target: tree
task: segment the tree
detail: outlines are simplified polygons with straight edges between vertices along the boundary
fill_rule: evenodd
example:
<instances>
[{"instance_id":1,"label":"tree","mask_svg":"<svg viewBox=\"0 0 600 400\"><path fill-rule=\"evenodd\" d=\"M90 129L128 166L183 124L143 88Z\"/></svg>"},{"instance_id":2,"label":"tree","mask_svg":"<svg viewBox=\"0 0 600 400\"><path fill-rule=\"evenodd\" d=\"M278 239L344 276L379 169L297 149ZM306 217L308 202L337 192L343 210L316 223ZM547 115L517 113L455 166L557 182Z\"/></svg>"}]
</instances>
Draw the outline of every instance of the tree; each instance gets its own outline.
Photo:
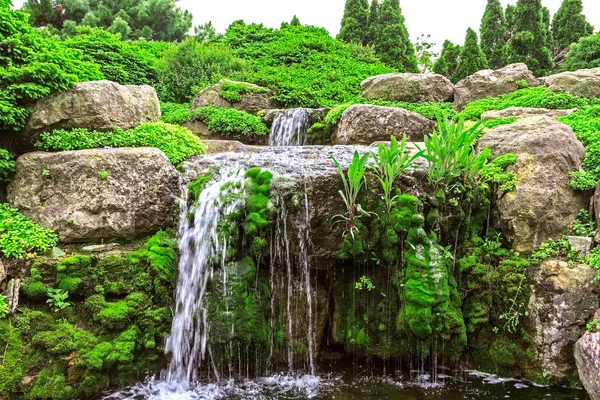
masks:
<instances>
[{"instance_id":1,"label":"tree","mask_svg":"<svg viewBox=\"0 0 600 400\"><path fill-rule=\"evenodd\" d=\"M438 53L432 51L436 44L428 41L432 36L423 34L416 40L414 47L416 51L416 55L420 71L420 72L424 73L428 72L432 69L433 65L432 59L438 56Z\"/></svg>"},{"instance_id":2,"label":"tree","mask_svg":"<svg viewBox=\"0 0 600 400\"><path fill-rule=\"evenodd\" d=\"M488 68L486 57L478 43L477 33L473 29L469 28L467 31L464 45L462 49L456 71L453 77L453 81L457 82L481 70Z\"/></svg>"},{"instance_id":3,"label":"tree","mask_svg":"<svg viewBox=\"0 0 600 400\"><path fill-rule=\"evenodd\" d=\"M481 23L480 31L481 39L481 47L486 56L490 67L496 69L503 67L507 64L507 56L506 37L508 31L503 9L499 0L488 0L487 5Z\"/></svg>"},{"instance_id":4,"label":"tree","mask_svg":"<svg viewBox=\"0 0 600 400\"><path fill-rule=\"evenodd\" d=\"M516 11L516 6L509 4L508 4L505 11L505 17L507 29L507 33L506 40L508 42L512 36L514 31L514 27Z\"/></svg>"},{"instance_id":5,"label":"tree","mask_svg":"<svg viewBox=\"0 0 600 400\"><path fill-rule=\"evenodd\" d=\"M131 29L129 25L125 20L118 16L114 19L114 20L110 27L106 30L111 33L120 35L121 39L126 39L129 35L131 33Z\"/></svg>"},{"instance_id":6,"label":"tree","mask_svg":"<svg viewBox=\"0 0 600 400\"><path fill-rule=\"evenodd\" d=\"M341 29L336 38L345 42L364 43L367 32L367 22L369 11L369 6L367 0L347 0L345 6L343 18L341 22Z\"/></svg>"},{"instance_id":7,"label":"tree","mask_svg":"<svg viewBox=\"0 0 600 400\"><path fill-rule=\"evenodd\" d=\"M598 33L581 38L577 43L572 44L569 51L566 56L566 60L562 66L564 70L574 70L592 68L600 68L600 32Z\"/></svg>"},{"instance_id":8,"label":"tree","mask_svg":"<svg viewBox=\"0 0 600 400\"><path fill-rule=\"evenodd\" d=\"M441 54L434 64L432 70L434 73L443 75L452 80L456 70L461 51L461 46L453 44L450 40L446 40L443 45Z\"/></svg>"},{"instance_id":9,"label":"tree","mask_svg":"<svg viewBox=\"0 0 600 400\"><path fill-rule=\"evenodd\" d=\"M553 34L551 30L550 19L550 12L548 8L544 6L542 9L542 23L543 21L546 37L546 43L548 48L551 52L551 55L554 47L554 41Z\"/></svg>"},{"instance_id":10,"label":"tree","mask_svg":"<svg viewBox=\"0 0 600 400\"><path fill-rule=\"evenodd\" d=\"M367 31L366 35L365 44L369 44L373 42L378 35L379 23L379 12L380 14L379 5L379 0L372 0L367 21Z\"/></svg>"},{"instance_id":11,"label":"tree","mask_svg":"<svg viewBox=\"0 0 600 400\"><path fill-rule=\"evenodd\" d=\"M553 64L550 50L547 43L547 29L543 21L543 13L541 0L518 0L516 7L514 18L514 28L512 36L509 42L509 62L524 62L536 75L540 76L545 74L553 69Z\"/></svg>"},{"instance_id":12,"label":"tree","mask_svg":"<svg viewBox=\"0 0 600 400\"><path fill-rule=\"evenodd\" d=\"M380 11L378 35L374 42L375 50L377 54L383 62L403 72L418 72L418 64L413 45L410 40L409 35L404 23L405 21L400 8L399 0L384 0L381 6Z\"/></svg>"},{"instance_id":13,"label":"tree","mask_svg":"<svg viewBox=\"0 0 600 400\"><path fill-rule=\"evenodd\" d=\"M294 15L290 23L291 26L300 26L302 25L299 19L296 15Z\"/></svg>"},{"instance_id":14,"label":"tree","mask_svg":"<svg viewBox=\"0 0 600 400\"><path fill-rule=\"evenodd\" d=\"M211 41L217 37L216 31L210 20L208 23L194 27L194 35L200 44L205 41Z\"/></svg>"},{"instance_id":15,"label":"tree","mask_svg":"<svg viewBox=\"0 0 600 400\"><path fill-rule=\"evenodd\" d=\"M593 27L587 22L586 18L582 13L583 9L582 0L563 0L562 4L552 20L552 32L554 40L554 53L558 53L569 46L573 43L577 43L581 38L593 34Z\"/></svg>"}]
</instances>

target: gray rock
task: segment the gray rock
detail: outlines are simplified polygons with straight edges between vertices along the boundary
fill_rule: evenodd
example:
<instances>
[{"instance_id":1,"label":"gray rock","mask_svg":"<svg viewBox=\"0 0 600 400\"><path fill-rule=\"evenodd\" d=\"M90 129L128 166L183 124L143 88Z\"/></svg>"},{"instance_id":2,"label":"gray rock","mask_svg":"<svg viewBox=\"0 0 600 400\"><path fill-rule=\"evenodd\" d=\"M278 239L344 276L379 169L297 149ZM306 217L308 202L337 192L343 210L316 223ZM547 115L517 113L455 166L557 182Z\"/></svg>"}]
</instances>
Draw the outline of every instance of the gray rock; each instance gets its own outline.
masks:
<instances>
[{"instance_id":1,"label":"gray rock","mask_svg":"<svg viewBox=\"0 0 600 400\"><path fill-rule=\"evenodd\" d=\"M238 141L232 140L204 140L203 143L205 143L207 147L207 154L221 153L234 152L242 152L246 151L246 145Z\"/></svg>"},{"instance_id":2,"label":"gray rock","mask_svg":"<svg viewBox=\"0 0 600 400\"><path fill-rule=\"evenodd\" d=\"M590 253L592 248L593 242L593 238L589 237L575 236L568 236L568 240L571 248L577 250L578 254L582 257L587 257Z\"/></svg>"},{"instance_id":3,"label":"gray rock","mask_svg":"<svg viewBox=\"0 0 600 400\"><path fill-rule=\"evenodd\" d=\"M574 353L580 380L588 393L591 400L600 400L600 332L593 333L587 332L579 339L575 345L575 351Z\"/></svg>"},{"instance_id":4,"label":"gray rock","mask_svg":"<svg viewBox=\"0 0 600 400\"><path fill-rule=\"evenodd\" d=\"M4 281L7 277L7 270L1 258L0 261L0 283Z\"/></svg>"},{"instance_id":5,"label":"gray rock","mask_svg":"<svg viewBox=\"0 0 600 400\"><path fill-rule=\"evenodd\" d=\"M119 244L115 243L108 243L110 244L89 245L81 248L81 252L88 253L98 253L109 252L114 250L119 247Z\"/></svg>"},{"instance_id":6,"label":"gray rock","mask_svg":"<svg viewBox=\"0 0 600 400\"><path fill-rule=\"evenodd\" d=\"M555 118L569 115L577 111L577 109L556 110L541 108L513 107L502 110L495 110L487 111L482 114L481 119L486 120L500 118L515 117L519 119L537 116L546 116L551 118Z\"/></svg>"},{"instance_id":7,"label":"gray rock","mask_svg":"<svg viewBox=\"0 0 600 400\"><path fill-rule=\"evenodd\" d=\"M18 278L12 278L8 283L5 302L7 306L8 311L8 315L13 315L17 310L19 303L19 292L21 284L21 280Z\"/></svg>"},{"instance_id":8,"label":"gray rock","mask_svg":"<svg viewBox=\"0 0 600 400\"><path fill-rule=\"evenodd\" d=\"M539 82L525 64L521 63L508 65L498 70L482 70L462 80L455 85L454 100L454 109L459 111L465 108L467 104L475 100L493 97L513 92L519 89L517 82L523 80L531 87L540 86Z\"/></svg>"},{"instance_id":9,"label":"gray rock","mask_svg":"<svg viewBox=\"0 0 600 400\"><path fill-rule=\"evenodd\" d=\"M593 69L584 69L576 71L569 71L545 77L544 84L548 86L548 90L552 92L565 92L582 97L600 97L600 68L595 68Z\"/></svg>"},{"instance_id":10,"label":"gray rock","mask_svg":"<svg viewBox=\"0 0 600 400\"><path fill-rule=\"evenodd\" d=\"M406 135L408 141L423 141L424 136L432 133L435 126L434 122L420 115L404 109L399 108L357 104L346 109L342 115L334 144L355 144L369 145L375 142L384 141L389 141L391 135L399 139Z\"/></svg>"},{"instance_id":11,"label":"gray rock","mask_svg":"<svg viewBox=\"0 0 600 400\"><path fill-rule=\"evenodd\" d=\"M600 227L600 181L599 183L595 190L593 197L594 210L594 214L596 222L596 226ZM600 236L600 230L597 234L597 236ZM600 241L597 240L597 242L600 242Z\"/></svg>"},{"instance_id":12,"label":"gray rock","mask_svg":"<svg viewBox=\"0 0 600 400\"><path fill-rule=\"evenodd\" d=\"M258 86L250 83L240 82L223 79L217 84L206 88L197 94L192 103L191 109L210 106L231 108L235 108L252 114L256 114L260 111L273 108L277 108L279 104L273 97L276 93L269 89ZM259 90L261 92L248 92L243 94L240 102L232 103L221 97L220 93L223 89L222 86L226 81L235 84L243 84Z\"/></svg>"},{"instance_id":13,"label":"gray rock","mask_svg":"<svg viewBox=\"0 0 600 400\"><path fill-rule=\"evenodd\" d=\"M57 232L62 242L99 242L105 240L133 239L149 235L170 224L175 198L179 195L178 173L163 152L154 148L108 148L52 153L41 152L27 153L17 159L16 175L9 186L9 203L32 220ZM102 180L98 172L105 172L109 175Z\"/></svg>"},{"instance_id":14,"label":"gray rock","mask_svg":"<svg viewBox=\"0 0 600 400\"><path fill-rule=\"evenodd\" d=\"M62 129L83 128L102 131L111 130L117 127L128 129L144 123L158 121L161 115L158 98L154 89L147 85L129 85L125 86L109 81L80 82L65 92L56 93L38 100L32 109L31 114L24 129L19 136L25 148L31 147L38 139L41 132Z\"/></svg>"},{"instance_id":15,"label":"gray rock","mask_svg":"<svg viewBox=\"0 0 600 400\"><path fill-rule=\"evenodd\" d=\"M425 74L409 73L394 73L370 77L364 80L361 84L361 96L368 99L375 99L389 101L418 102L443 102L452 101L454 97L454 85L445 77L441 75L429 73Z\"/></svg>"},{"instance_id":16,"label":"gray rock","mask_svg":"<svg viewBox=\"0 0 600 400\"><path fill-rule=\"evenodd\" d=\"M528 306L529 315L528 324L531 331L531 348L534 354L535 361L541 370L548 372L553 379L559 382L565 382L577 376L569 376L575 363L573 356L573 344L586 332L586 324L590 319L599 306L599 298L597 294L597 287L594 282L596 271L587 265L570 265L566 262L550 260L542 263L534 272L533 277L532 292Z\"/></svg>"},{"instance_id":17,"label":"gray rock","mask_svg":"<svg viewBox=\"0 0 600 400\"><path fill-rule=\"evenodd\" d=\"M532 252L549 239L556 239L571 232L573 223L580 209L587 207L588 199L585 193L573 191L570 185L570 174L579 169L585 154L585 148L576 138L569 126L547 117L533 117L520 120L512 124L499 126L490 130L482 136L479 142L479 149L488 145L494 157L509 153L518 155L516 164L507 168L517 175L516 189L508 193L498 193L495 203L500 225L505 238L510 242L515 250L521 252Z\"/></svg>"}]
</instances>

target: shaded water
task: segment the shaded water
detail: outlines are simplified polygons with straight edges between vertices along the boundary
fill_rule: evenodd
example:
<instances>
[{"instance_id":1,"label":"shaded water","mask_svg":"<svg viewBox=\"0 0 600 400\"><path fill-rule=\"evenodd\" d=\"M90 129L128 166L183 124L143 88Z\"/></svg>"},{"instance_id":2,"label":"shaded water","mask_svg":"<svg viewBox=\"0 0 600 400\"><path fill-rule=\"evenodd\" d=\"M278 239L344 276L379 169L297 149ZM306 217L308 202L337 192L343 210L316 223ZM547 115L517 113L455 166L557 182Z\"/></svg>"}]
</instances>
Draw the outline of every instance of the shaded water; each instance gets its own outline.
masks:
<instances>
[{"instance_id":1,"label":"shaded water","mask_svg":"<svg viewBox=\"0 0 600 400\"><path fill-rule=\"evenodd\" d=\"M309 115L307 110L303 108L298 108L294 109L288 109L278 114L273 123L270 136L269 137L269 146L301 146L305 144L306 140L306 135L308 128Z\"/></svg>"}]
</instances>

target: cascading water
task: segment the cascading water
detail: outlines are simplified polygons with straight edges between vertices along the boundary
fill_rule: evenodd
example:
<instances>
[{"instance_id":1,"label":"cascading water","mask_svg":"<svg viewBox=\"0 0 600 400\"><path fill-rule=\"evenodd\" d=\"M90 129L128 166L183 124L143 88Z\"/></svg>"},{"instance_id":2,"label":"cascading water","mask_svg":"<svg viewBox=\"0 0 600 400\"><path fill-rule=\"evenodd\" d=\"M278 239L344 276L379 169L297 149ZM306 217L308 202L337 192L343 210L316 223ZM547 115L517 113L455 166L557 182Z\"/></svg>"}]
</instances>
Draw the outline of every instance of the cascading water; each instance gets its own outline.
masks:
<instances>
[{"instance_id":1,"label":"cascading water","mask_svg":"<svg viewBox=\"0 0 600 400\"><path fill-rule=\"evenodd\" d=\"M301 146L305 144L306 140L306 135L308 128L308 121L309 117L308 110L303 108L292 109L286 110L278 114L273 123L269 140L269 146Z\"/></svg>"},{"instance_id":2,"label":"cascading water","mask_svg":"<svg viewBox=\"0 0 600 400\"><path fill-rule=\"evenodd\" d=\"M197 203L188 209L187 201L187 188L183 189L183 202L180 213L179 242L180 257L179 266L179 275L175 297L176 306L172 322L171 333L166 342L166 352L171 353L172 357L165 378L168 383L178 385L187 390L190 383L197 381L197 370L199 365L205 358L208 341L208 311L205 306L204 299L208 281L213 275L212 261L226 253L227 242L219 238L217 228L220 220L242 206L244 199L244 172L238 168L231 168L222 171L219 179L212 182L200 193ZM233 198L233 201L223 202L223 198ZM189 214L193 214L193 225L190 221ZM213 368L215 374L218 379L217 369Z\"/></svg>"}]
</instances>

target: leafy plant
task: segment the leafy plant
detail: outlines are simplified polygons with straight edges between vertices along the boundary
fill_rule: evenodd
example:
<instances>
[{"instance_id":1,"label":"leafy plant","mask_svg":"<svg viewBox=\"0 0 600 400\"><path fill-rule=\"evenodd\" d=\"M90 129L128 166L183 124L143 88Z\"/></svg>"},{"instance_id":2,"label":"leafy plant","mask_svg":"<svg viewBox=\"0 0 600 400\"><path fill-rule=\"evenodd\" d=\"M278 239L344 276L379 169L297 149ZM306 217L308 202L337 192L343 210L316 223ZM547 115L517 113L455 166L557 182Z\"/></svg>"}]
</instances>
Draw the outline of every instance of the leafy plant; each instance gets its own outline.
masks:
<instances>
[{"instance_id":1,"label":"leafy plant","mask_svg":"<svg viewBox=\"0 0 600 400\"><path fill-rule=\"evenodd\" d=\"M413 161L417 158L423 155L423 150L411 156L406 150L406 136L403 136L399 146L397 139L392 135L389 147L384 144L379 144L377 152L370 152L375 164L369 165L381 184L384 194L383 198L385 202L388 215L391 213L392 204L399 195L392 197L393 186L394 182L406 169L411 167Z\"/></svg>"},{"instance_id":2,"label":"leafy plant","mask_svg":"<svg viewBox=\"0 0 600 400\"><path fill-rule=\"evenodd\" d=\"M500 192L508 192L512 191L516 188L517 178L514 172L506 172L506 168L517 161L517 155L509 153L495 158L491 163L487 163L481 171L480 176L481 176L481 180L490 183L499 185Z\"/></svg>"},{"instance_id":3,"label":"leafy plant","mask_svg":"<svg viewBox=\"0 0 600 400\"><path fill-rule=\"evenodd\" d=\"M578 257L577 251L571 248L570 244L566 236L564 236L561 238L556 240L550 239L546 242L542 244L538 250L531 254L530 259L533 264L538 264L547 259L551 257L566 257L570 259L577 259Z\"/></svg>"},{"instance_id":4,"label":"leafy plant","mask_svg":"<svg viewBox=\"0 0 600 400\"><path fill-rule=\"evenodd\" d=\"M6 296L2 295L0 295L0 319L3 319L7 317L8 315L8 306L6 303Z\"/></svg>"},{"instance_id":5,"label":"leafy plant","mask_svg":"<svg viewBox=\"0 0 600 400\"><path fill-rule=\"evenodd\" d=\"M597 319L597 320L589 322L590 323L586 324L586 328L589 332L593 333L598 331L599 329L600 331L600 319ZM1 315L1 310L0 312L0 317Z\"/></svg>"},{"instance_id":6,"label":"leafy plant","mask_svg":"<svg viewBox=\"0 0 600 400\"><path fill-rule=\"evenodd\" d=\"M583 209L579 211L576 219L573 224L573 233L578 236L593 237L597 230L595 222L593 218L587 210Z\"/></svg>"},{"instance_id":7,"label":"leafy plant","mask_svg":"<svg viewBox=\"0 0 600 400\"><path fill-rule=\"evenodd\" d=\"M376 288L375 287L370 278L366 276L362 275L364 276L361 276L360 280L355 283L355 289L360 290L366 289L367 291L371 291Z\"/></svg>"},{"instance_id":8,"label":"leafy plant","mask_svg":"<svg viewBox=\"0 0 600 400\"><path fill-rule=\"evenodd\" d=\"M520 322L520 318L523 316L527 317L529 314L524 303L518 301L519 296L521 293L523 284L525 280L525 275L522 275L518 287L517 291L514 297L510 302L510 307L508 311L500 315L498 319L506 321L503 327L503 329L511 333L516 333L518 326Z\"/></svg>"},{"instance_id":9,"label":"leafy plant","mask_svg":"<svg viewBox=\"0 0 600 400\"><path fill-rule=\"evenodd\" d=\"M269 131L265 124L261 121L260 117L232 108L220 108L212 106L193 110L192 112L197 115L199 119L203 121L211 132L220 134L230 138L239 139L243 136L248 136L253 134L258 135L267 135Z\"/></svg>"},{"instance_id":10,"label":"leafy plant","mask_svg":"<svg viewBox=\"0 0 600 400\"><path fill-rule=\"evenodd\" d=\"M49 298L47 299L46 303L52 307L55 312L57 312L70 306L72 303L65 301L68 299L69 295L68 291L57 289L52 288L48 288L47 294Z\"/></svg>"},{"instance_id":11,"label":"leafy plant","mask_svg":"<svg viewBox=\"0 0 600 400\"><path fill-rule=\"evenodd\" d=\"M109 177L109 173L105 171L99 171L98 174L98 178L101 180L105 180Z\"/></svg>"},{"instance_id":12,"label":"leafy plant","mask_svg":"<svg viewBox=\"0 0 600 400\"><path fill-rule=\"evenodd\" d=\"M598 271L598 273L596 277L596 281L600 283L600 245L599 247L595 247L591 252L586 261L590 266Z\"/></svg>"},{"instance_id":13,"label":"leafy plant","mask_svg":"<svg viewBox=\"0 0 600 400\"><path fill-rule=\"evenodd\" d=\"M242 82L236 82L225 80L220 82L222 90L220 91L219 95L224 99L231 103L241 102L244 94L249 93L263 93L267 92L267 89L260 87L255 86Z\"/></svg>"},{"instance_id":14,"label":"leafy plant","mask_svg":"<svg viewBox=\"0 0 600 400\"><path fill-rule=\"evenodd\" d=\"M357 151L355 151L351 162L348 168L347 174L345 174L343 169L335 157L330 155L336 166L342 178L344 190L338 191L343 200L347 209L347 213L343 215L336 215L334 218L338 220L337 222L344 222L346 226L342 236L349 234L354 238L354 232L359 230L356 226L356 221L362 216L367 213L357 201L358 195L362 187L366 185L366 181L364 175L368 167L367 163L371 153L366 153L361 157Z\"/></svg>"},{"instance_id":15,"label":"leafy plant","mask_svg":"<svg viewBox=\"0 0 600 400\"><path fill-rule=\"evenodd\" d=\"M20 258L28 257L34 254L38 251L47 251L57 244L58 238L56 234L51 230L36 224L26 217L19 213L17 209L10 208L9 204L0 204L0 251L5 257Z\"/></svg>"},{"instance_id":16,"label":"leafy plant","mask_svg":"<svg viewBox=\"0 0 600 400\"><path fill-rule=\"evenodd\" d=\"M14 160L14 156L7 150L0 148L0 182L6 182L9 180L9 176L15 171L16 165Z\"/></svg>"}]
</instances>

